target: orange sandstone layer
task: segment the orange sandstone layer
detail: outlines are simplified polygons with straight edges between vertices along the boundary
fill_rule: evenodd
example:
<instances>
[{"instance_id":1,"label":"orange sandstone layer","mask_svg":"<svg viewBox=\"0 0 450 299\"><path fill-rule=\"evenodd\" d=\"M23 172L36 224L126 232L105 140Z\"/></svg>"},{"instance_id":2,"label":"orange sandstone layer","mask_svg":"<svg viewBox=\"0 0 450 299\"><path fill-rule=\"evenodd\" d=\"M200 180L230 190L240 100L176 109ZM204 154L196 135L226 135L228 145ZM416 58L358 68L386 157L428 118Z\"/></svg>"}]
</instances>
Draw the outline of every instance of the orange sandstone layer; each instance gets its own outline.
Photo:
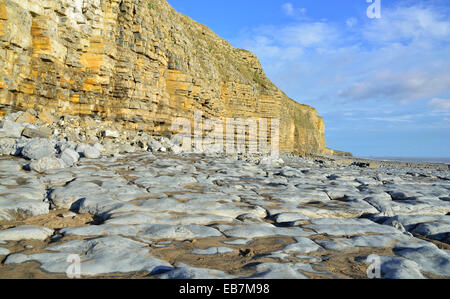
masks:
<instances>
[{"instance_id":1,"label":"orange sandstone layer","mask_svg":"<svg viewBox=\"0 0 450 299\"><path fill-rule=\"evenodd\" d=\"M236 49L205 26L177 12L164 0L89 0L0 0L0 115L13 111L31 108L40 111L44 110L62 114L88 116L100 119L117 121L126 129L169 135L176 133L171 131L172 121L179 116L193 120L195 110L201 110L205 118L280 118L280 152L301 153L332 153L326 148L323 119L318 116L316 110L308 106L299 104L289 98L266 77L260 63L255 55L245 50Z\"/></svg>"}]
</instances>

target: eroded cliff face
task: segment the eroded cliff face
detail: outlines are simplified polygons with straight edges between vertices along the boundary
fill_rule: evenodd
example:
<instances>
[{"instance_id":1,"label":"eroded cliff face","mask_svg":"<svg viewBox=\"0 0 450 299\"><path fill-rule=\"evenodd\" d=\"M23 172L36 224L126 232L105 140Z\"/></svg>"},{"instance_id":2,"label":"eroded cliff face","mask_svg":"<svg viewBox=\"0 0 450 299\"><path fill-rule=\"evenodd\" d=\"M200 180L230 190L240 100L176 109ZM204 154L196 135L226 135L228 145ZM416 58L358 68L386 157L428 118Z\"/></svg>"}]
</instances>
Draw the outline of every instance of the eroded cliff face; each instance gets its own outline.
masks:
<instances>
[{"instance_id":1,"label":"eroded cliff face","mask_svg":"<svg viewBox=\"0 0 450 299\"><path fill-rule=\"evenodd\" d=\"M280 146L282 152L307 153L327 153L324 135L324 124L314 108L299 104L290 99L267 78L256 56L247 51L234 48L206 27L177 12L164 0L0 0L0 114L31 108L38 110L47 110L61 114L88 116L120 123L126 129L147 131L156 134L175 134L171 130L171 123L177 117L193 118L195 109L201 110L205 118L280 118Z\"/></svg>"}]
</instances>

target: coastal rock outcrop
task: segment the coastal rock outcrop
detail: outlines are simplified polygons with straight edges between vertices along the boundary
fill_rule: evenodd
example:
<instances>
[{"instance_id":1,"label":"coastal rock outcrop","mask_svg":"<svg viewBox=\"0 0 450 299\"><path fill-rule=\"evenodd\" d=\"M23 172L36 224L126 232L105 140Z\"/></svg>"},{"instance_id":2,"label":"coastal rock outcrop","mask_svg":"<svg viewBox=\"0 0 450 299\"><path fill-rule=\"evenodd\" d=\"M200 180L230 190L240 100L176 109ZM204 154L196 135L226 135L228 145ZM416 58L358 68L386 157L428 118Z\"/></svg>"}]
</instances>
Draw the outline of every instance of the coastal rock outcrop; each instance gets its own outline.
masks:
<instances>
[{"instance_id":1,"label":"coastal rock outcrop","mask_svg":"<svg viewBox=\"0 0 450 299\"><path fill-rule=\"evenodd\" d=\"M278 118L280 122L280 152L301 153L332 153L326 148L323 120L314 108L299 104L288 97L267 78L256 56L248 51L234 48L206 27L177 12L164 0L51 0L0 0L0 116L20 110L35 109L43 121L46 115L61 114L76 116L86 116L120 125L123 129L169 137L177 133L172 127L173 119L180 117L193 120L195 110L202 111L204 117L224 120L228 118Z\"/></svg>"}]
</instances>

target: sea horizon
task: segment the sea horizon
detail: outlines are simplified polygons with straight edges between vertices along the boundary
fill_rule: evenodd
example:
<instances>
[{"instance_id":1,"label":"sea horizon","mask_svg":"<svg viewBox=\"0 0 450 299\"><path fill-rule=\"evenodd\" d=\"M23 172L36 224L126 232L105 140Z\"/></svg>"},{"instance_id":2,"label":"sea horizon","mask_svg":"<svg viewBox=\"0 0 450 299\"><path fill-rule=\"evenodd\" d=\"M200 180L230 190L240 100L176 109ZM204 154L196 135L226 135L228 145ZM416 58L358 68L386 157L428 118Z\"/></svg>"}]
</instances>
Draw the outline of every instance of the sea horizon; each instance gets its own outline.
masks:
<instances>
[{"instance_id":1,"label":"sea horizon","mask_svg":"<svg viewBox=\"0 0 450 299\"><path fill-rule=\"evenodd\" d=\"M405 162L409 162L430 163L438 163L450 165L450 157L440 157L442 158L436 157L400 157L384 156L380 157L374 156L364 156L363 159L368 159L380 161L384 161Z\"/></svg>"}]
</instances>

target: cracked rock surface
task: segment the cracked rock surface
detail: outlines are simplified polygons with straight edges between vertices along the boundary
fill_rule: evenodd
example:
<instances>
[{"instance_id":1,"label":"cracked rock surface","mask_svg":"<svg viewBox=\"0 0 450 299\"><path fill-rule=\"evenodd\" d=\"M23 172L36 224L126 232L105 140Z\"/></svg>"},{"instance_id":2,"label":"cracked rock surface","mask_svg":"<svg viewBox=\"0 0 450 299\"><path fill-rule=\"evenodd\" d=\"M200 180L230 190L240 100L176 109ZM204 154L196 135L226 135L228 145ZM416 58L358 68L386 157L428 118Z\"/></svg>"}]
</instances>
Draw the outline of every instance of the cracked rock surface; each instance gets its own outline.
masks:
<instances>
[{"instance_id":1,"label":"cracked rock surface","mask_svg":"<svg viewBox=\"0 0 450 299\"><path fill-rule=\"evenodd\" d=\"M450 226L450 174L449 170L402 167L368 168L342 165L335 161L283 156L284 163L260 163L247 157L218 155L157 153L141 151L119 155L103 155L95 159L65 151L72 162L58 168L39 171L26 167L30 160L22 156L0 156L0 277L65 277L69 265L69 256L79 256L81 277L172 278L282 278L295 279L318 278L367 278L368 256L379 256L381 278L450 278L449 238Z\"/></svg>"}]
</instances>

